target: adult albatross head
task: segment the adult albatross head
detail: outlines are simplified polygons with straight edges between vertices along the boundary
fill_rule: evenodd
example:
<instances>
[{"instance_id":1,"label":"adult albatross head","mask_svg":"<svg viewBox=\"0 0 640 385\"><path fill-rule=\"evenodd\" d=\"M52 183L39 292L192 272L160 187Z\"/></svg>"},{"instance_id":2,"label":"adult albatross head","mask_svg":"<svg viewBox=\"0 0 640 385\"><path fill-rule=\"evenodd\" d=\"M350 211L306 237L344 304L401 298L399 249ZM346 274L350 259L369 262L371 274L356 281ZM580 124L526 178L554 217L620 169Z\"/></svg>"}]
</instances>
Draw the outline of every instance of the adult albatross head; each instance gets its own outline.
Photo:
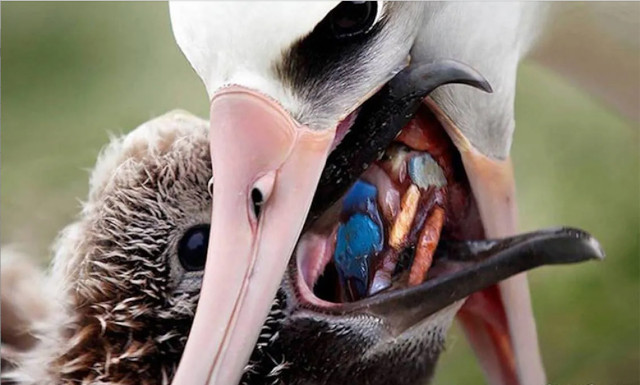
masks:
<instances>
[{"instance_id":1,"label":"adult albatross head","mask_svg":"<svg viewBox=\"0 0 640 385\"><path fill-rule=\"evenodd\" d=\"M302 307L334 317L369 317L393 338L408 338L421 322L450 304L456 313L466 296L473 293L458 314L492 384L544 383L526 277L522 274L492 285L530 267L528 248L512 248L508 264L499 258L467 258L464 267L438 263L437 253L465 255L463 251L448 252L444 241L507 237L516 233L514 181L508 152L514 127L513 107L517 63L532 39L532 6L519 4L479 5L431 3L354 2L246 3L241 2L185 3L170 4L172 26L178 44L206 86L210 98L212 165L215 177L209 252L199 306L175 383L232 383L238 380L251 353L290 257L294 254L297 296ZM443 87L428 95L442 84L464 83Z\"/></svg>"}]
</instances>

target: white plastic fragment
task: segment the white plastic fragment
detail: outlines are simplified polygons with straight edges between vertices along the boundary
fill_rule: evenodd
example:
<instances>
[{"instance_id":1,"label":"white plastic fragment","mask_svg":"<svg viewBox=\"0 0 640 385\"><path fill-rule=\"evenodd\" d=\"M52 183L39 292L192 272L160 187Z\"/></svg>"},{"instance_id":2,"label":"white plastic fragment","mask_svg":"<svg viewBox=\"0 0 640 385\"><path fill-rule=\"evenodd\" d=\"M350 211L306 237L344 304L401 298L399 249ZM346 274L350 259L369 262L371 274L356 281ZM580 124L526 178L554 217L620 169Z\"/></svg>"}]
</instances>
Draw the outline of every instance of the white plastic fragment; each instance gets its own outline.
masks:
<instances>
[{"instance_id":1,"label":"white plastic fragment","mask_svg":"<svg viewBox=\"0 0 640 385\"><path fill-rule=\"evenodd\" d=\"M408 163L408 172L410 177L414 184L421 188L426 189L430 187L441 187L446 186L447 182L442 169L434 159L429 154L425 153L410 159Z\"/></svg>"}]
</instances>

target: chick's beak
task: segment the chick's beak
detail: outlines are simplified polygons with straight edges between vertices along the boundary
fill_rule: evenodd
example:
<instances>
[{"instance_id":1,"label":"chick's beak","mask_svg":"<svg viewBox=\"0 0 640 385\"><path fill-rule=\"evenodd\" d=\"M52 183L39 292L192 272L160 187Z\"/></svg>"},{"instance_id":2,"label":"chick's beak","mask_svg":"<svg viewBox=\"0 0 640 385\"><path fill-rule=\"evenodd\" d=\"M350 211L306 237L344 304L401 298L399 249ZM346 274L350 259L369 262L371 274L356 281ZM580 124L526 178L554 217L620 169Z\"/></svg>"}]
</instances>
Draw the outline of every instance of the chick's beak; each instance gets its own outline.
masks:
<instances>
[{"instance_id":1,"label":"chick's beak","mask_svg":"<svg viewBox=\"0 0 640 385\"><path fill-rule=\"evenodd\" d=\"M211 121L210 137L214 182L211 231L201 295L189 338L173 383L194 385L203 384L231 384L239 382L243 369L251 354L282 278L288 261L300 233L335 134L335 129L313 131L299 124L276 102L257 92L238 86L232 86L221 89L213 96L210 109Z\"/></svg>"}]
</instances>

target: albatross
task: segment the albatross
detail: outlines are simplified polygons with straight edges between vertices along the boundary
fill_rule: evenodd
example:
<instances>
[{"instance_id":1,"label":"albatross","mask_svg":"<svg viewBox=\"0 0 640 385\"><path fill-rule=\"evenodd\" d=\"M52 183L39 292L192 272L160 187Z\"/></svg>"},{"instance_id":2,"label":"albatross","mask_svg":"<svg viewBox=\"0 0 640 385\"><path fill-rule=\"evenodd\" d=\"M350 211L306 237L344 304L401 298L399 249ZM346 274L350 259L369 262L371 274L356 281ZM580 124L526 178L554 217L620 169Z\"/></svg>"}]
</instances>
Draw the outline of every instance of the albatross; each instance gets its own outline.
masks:
<instances>
[{"instance_id":1,"label":"albatross","mask_svg":"<svg viewBox=\"0 0 640 385\"><path fill-rule=\"evenodd\" d=\"M8 310L13 318L3 318L3 358L17 366L2 377L22 385L95 384L122 385L172 383L202 294L201 287L209 256L207 241L210 236L212 196L217 177L212 173L208 122L182 111L175 111L147 122L123 137L114 139L102 152L91 175L89 194L77 219L60 233L50 271L45 279L24 264L29 260L6 249L2 252L3 317ZM602 257L597 241L578 229L558 228L496 240L442 240L425 283L372 296L331 309L310 303L299 289L305 284L297 258L290 261L249 358L237 379L245 385L272 384L426 384L433 372L449 325L467 295L524 270L546 264L569 263ZM394 273L393 283L404 287L408 265ZM347 196L356 202L361 195L355 186ZM29 344L17 343L27 335ZM7 347L22 351L8 353Z\"/></svg>"},{"instance_id":2,"label":"albatross","mask_svg":"<svg viewBox=\"0 0 640 385\"><path fill-rule=\"evenodd\" d=\"M459 291L452 285L447 290L428 292L429 274L436 250L447 240L460 241L509 237L517 234L515 188L509 151L515 126L514 105L517 64L535 40L541 8L536 4L516 3L486 4L369 1L363 2L171 2L170 13L175 40L205 86L210 100L212 165L215 178L209 251L200 302L174 384L227 384L237 382L258 338L290 258L297 260L298 296L310 309L333 317L356 313L390 332L389 339L409 338L429 312ZM469 297L453 306L490 384L543 384L546 380L540 356L526 275L518 274L478 291L463 290ZM408 278L396 285L392 278L397 266L410 265ZM459 283L463 286L490 273L477 267ZM416 183L416 170L432 170L435 174ZM376 312L384 312L396 319L389 326L376 317ZM395 312L399 305L409 313ZM453 274L447 269L441 279Z\"/></svg>"}]
</instances>

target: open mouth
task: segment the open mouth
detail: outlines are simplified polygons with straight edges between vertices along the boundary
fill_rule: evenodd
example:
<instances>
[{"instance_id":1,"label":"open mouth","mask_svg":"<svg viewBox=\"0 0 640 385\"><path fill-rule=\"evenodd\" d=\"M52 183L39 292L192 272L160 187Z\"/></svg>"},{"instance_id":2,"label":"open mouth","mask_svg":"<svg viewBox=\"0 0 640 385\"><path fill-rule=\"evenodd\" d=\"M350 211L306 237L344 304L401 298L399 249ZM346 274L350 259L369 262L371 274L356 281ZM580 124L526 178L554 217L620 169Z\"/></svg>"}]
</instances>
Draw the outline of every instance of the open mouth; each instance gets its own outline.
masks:
<instances>
[{"instance_id":1,"label":"open mouth","mask_svg":"<svg viewBox=\"0 0 640 385\"><path fill-rule=\"evenodd\" d=\"M421 319L454 302L518 273L543 264L575 262L601 256L601 249L587 233L572 229L553 229L487 242L477 205L459 152L448 134L457 130L452 124L428 95L434 84L464 83L489 92L491 88L480 75L455 63L442 61L435 72L456 72L453 79L420 85L420 80L429 79L428 70L406 71L408 76L398 76L347 118L354 130L365 121L370 136L346 135L340 146L347 147L341 156L339 146L328 160L304 231L296 248L294 281L301 304L328 312L349 312L360 309L385 311L385 305L413 308L420 301ZM418 90L402 89L408 80L418 84ZM397 107L387 108L384 103L395 103ZM374 117L390 113L386 120Z\"/></svg>"},{"instance_id":2,"label":"open mouth","mask_svg":"<svg viewBox=\"0 0 640 385\"><path fill-rule=\"evenodd\" d=\"M415 287L446 273L448 269L440 266L438 245L445 242L484 238L482 225L459 153L436 115L423 101L434 88L447 83L463 83L490 93L492 88L479 73L461 63L445 60L418 67L407 67L345 119L351 131L341 136L341 141L328 160L307 223L296 250L298 289L303 300L316 306L335 307L339 304L354 303L380 294Z\"/></svg>"},{"instance_id":3,"label":"open mouth","mask_svg":"<svg viewBox=\"0 0 640 385\"><path fill-rule=\"evenodd\" d=\"M457 150L432 111L424 103L386 150L383 156L367 169L355 182L349 190L314 222L303 235L297 247L298 265L304 283L313 295L313 302L343 303L356 301L384 292L416 286L443 273L445 269L439 267L437 257L443 253L435 252L441 241L484 239L482 227L472 194Z\"/></svg>"}]
</instances>

